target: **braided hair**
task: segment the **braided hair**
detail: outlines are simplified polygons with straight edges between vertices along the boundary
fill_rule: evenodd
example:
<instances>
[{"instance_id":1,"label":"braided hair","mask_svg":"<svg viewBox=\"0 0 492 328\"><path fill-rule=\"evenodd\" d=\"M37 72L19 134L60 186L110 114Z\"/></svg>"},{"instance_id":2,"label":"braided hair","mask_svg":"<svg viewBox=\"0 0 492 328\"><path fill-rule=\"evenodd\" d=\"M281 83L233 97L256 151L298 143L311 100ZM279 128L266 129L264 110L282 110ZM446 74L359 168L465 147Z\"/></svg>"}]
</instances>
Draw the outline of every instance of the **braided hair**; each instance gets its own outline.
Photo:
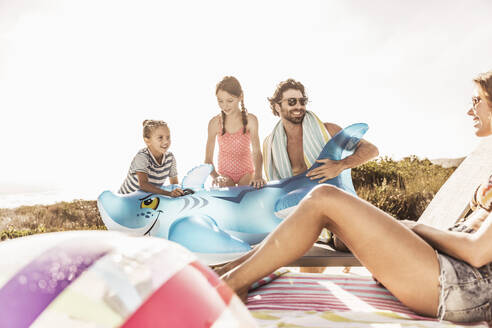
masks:
<instances>
[{"instance_id":1,"label":"braided hair","mask_svg":"<svg viewBox=\"0 0 492 328\"><path fill-rule=\"evenodd\" d=\"M168 127L166 122L165 122L161 120L144 120L142 124L143 126L143 137L146 138L150 138L153 131L158 127Z\"/></svg>"},{"instance_id":2,"label":"braided hair","mask_svg":"<svg viewBox=\"0 0 492 328\"><path fill-rule=\"evenodd\" d=\"M226 76L216 85L216 96L218 91L222 90L236 97L241 97L243 93L241 86L239 82L235 77L231 76ZM246 127L248 123L247 115L247 111L244 104L244 97L242 97L240 103L241 105L241 110L243 129L243 134L246 133ZM222 110L221 114L222 120L222 135L226 134L225 133L225 123L226 115Z\"/></svg>"}]
</instances>

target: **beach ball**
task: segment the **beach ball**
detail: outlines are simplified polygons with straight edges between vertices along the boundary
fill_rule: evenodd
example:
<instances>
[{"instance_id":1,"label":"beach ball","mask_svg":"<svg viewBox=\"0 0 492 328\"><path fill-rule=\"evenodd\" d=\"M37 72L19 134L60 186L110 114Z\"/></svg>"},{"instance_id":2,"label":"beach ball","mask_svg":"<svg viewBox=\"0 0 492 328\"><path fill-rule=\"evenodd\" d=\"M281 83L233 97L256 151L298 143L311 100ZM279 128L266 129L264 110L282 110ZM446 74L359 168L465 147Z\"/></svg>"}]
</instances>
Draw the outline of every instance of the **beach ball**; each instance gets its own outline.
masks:
<instances>
[{"instance_id":1,"label":"beach ball","mask_svg":"<svg viewBox=\"0 0 492 328\"><path fill-rule=\"evenodd\" d=\"M41 234L0 242L0 327L174 327L256 327L255 321L241 301L226 284L222 282L214 272L196 259L195 255L176 243L161 238L145 237L131 237L118 232L102 231L72 231Z\"/></svg>"}]
</instances>

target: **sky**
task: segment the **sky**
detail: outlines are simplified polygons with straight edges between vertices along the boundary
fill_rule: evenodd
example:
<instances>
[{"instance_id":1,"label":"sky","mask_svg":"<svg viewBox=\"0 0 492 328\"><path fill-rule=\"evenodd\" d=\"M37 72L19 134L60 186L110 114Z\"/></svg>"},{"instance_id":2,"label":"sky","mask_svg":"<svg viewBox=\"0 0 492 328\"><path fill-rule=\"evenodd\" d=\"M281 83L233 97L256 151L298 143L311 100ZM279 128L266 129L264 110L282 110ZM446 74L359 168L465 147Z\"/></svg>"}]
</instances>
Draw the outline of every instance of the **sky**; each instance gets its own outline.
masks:
<instances>
[{"instance_id":1,"label":"sky","mask_svg":"<svg viewBox=\"0 0 492 328\"><path fill-rule=\"evenodd\" d=\"M171 150L176 156L180 181L191 168L204 161L208 119L219 113L214 86L226 75L236 76L243 86L246 108L258 117L260 139L264 140L278 120L271 112L267 101L280 81L293 77L305 85L310 101L308 108L326 122L333 122L343 127L356 122L368 123L370 128L365 138L378 146L381 155L396 158L413 155L423 158L452 158L466 156L476 145L471 119L466 117L473 89L472 79L479 73L492 69L492 2L487 0L455 1L353 0L297 1L178 1L118 0L54 1L0 0L0 147L2 154L0 164L0 194L9 197L28 192L64 194L68 197L94 199L104 190L116 190L123 181L133 157L144 145L142 137L142 120L161 119L167 121L171 129Z\"/></svg>"}]
</instances>

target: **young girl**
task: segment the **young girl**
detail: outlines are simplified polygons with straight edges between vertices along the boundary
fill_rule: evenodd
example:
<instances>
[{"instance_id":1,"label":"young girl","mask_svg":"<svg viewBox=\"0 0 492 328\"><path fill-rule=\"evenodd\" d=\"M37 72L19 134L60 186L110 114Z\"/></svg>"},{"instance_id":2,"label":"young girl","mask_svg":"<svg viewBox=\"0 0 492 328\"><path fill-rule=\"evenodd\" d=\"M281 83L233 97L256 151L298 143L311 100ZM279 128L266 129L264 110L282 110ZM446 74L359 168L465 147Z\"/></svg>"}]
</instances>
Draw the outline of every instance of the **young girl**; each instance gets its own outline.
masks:
<instances>
[{"instance_id":1,"label":"young girl","mask_svg":"<svg viewBox=\"0 0 492 328\"><path fill-rule=\"evenodd\" d=\"M219 146L218 161L218 169L214 169L211 173L213 180L213 185L220 187L242 185L252 185L258 189L266 183L262 176L262 156L260 148L258 133L258 121L254 115L247 113L244 103L243 91L238 80L231 76L226 76L216 87L216 94L221 113L210 120L208 127L208 135L205 162L213 165L213 157L216 137Z\"/></svg>"},{"instance_id":2,"label":"young girl","mask_svg":"<svg viewBox=\"0 0 492 328\"><path fill-rule=\"evenodd\" d=\"M145 120L143 123L143 137L147 147L140 150L135 156L132 162L126 178L118 193L125 194L139 190L151 193L160 194L173 197L177 197L183 195L183 191L178 188L170 192L160 188L168 177L171 184L178 184L176 161L174 155L168 151L171 144L170 131L167 125L164 121L154 120Z\"/></svg>"}]
</instances>

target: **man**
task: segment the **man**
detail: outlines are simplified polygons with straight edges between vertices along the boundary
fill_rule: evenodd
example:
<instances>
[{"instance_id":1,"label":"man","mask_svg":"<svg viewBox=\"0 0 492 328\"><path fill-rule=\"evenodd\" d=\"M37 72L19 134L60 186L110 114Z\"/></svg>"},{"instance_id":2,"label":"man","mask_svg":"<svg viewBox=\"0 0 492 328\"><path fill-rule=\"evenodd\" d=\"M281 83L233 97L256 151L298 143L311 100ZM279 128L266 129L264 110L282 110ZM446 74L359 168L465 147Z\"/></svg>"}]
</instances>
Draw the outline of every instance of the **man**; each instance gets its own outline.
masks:
<instances>
[{"instance_id":1,"label":"man","mask_svg":"<svg viewBox=\"0 0 492 328\"><path fill-rule=\"evenodd\" d=\"M274 94L269 100L273 114L280 117L280 120L274 128L272 132L265 140L263 145L264 169L268 180L274 180L289 177L304 172L313 165L326 142L342 129L335 123L322 122L314 113L306 110L307 99L304 86L300 82L290 79L279 83ZM339 161L324 159L319 161L322 165L308 173L309 178L317 180L321 183L337 176L344 170L358 166L378 156L378 148L362 138L353 154ZM304 268L303 272L322 272L325 268ZM341 244L339 248L344 250L345 246ZM336 246L339 245L335 238Z\"/></svg>"}]
</instances>

